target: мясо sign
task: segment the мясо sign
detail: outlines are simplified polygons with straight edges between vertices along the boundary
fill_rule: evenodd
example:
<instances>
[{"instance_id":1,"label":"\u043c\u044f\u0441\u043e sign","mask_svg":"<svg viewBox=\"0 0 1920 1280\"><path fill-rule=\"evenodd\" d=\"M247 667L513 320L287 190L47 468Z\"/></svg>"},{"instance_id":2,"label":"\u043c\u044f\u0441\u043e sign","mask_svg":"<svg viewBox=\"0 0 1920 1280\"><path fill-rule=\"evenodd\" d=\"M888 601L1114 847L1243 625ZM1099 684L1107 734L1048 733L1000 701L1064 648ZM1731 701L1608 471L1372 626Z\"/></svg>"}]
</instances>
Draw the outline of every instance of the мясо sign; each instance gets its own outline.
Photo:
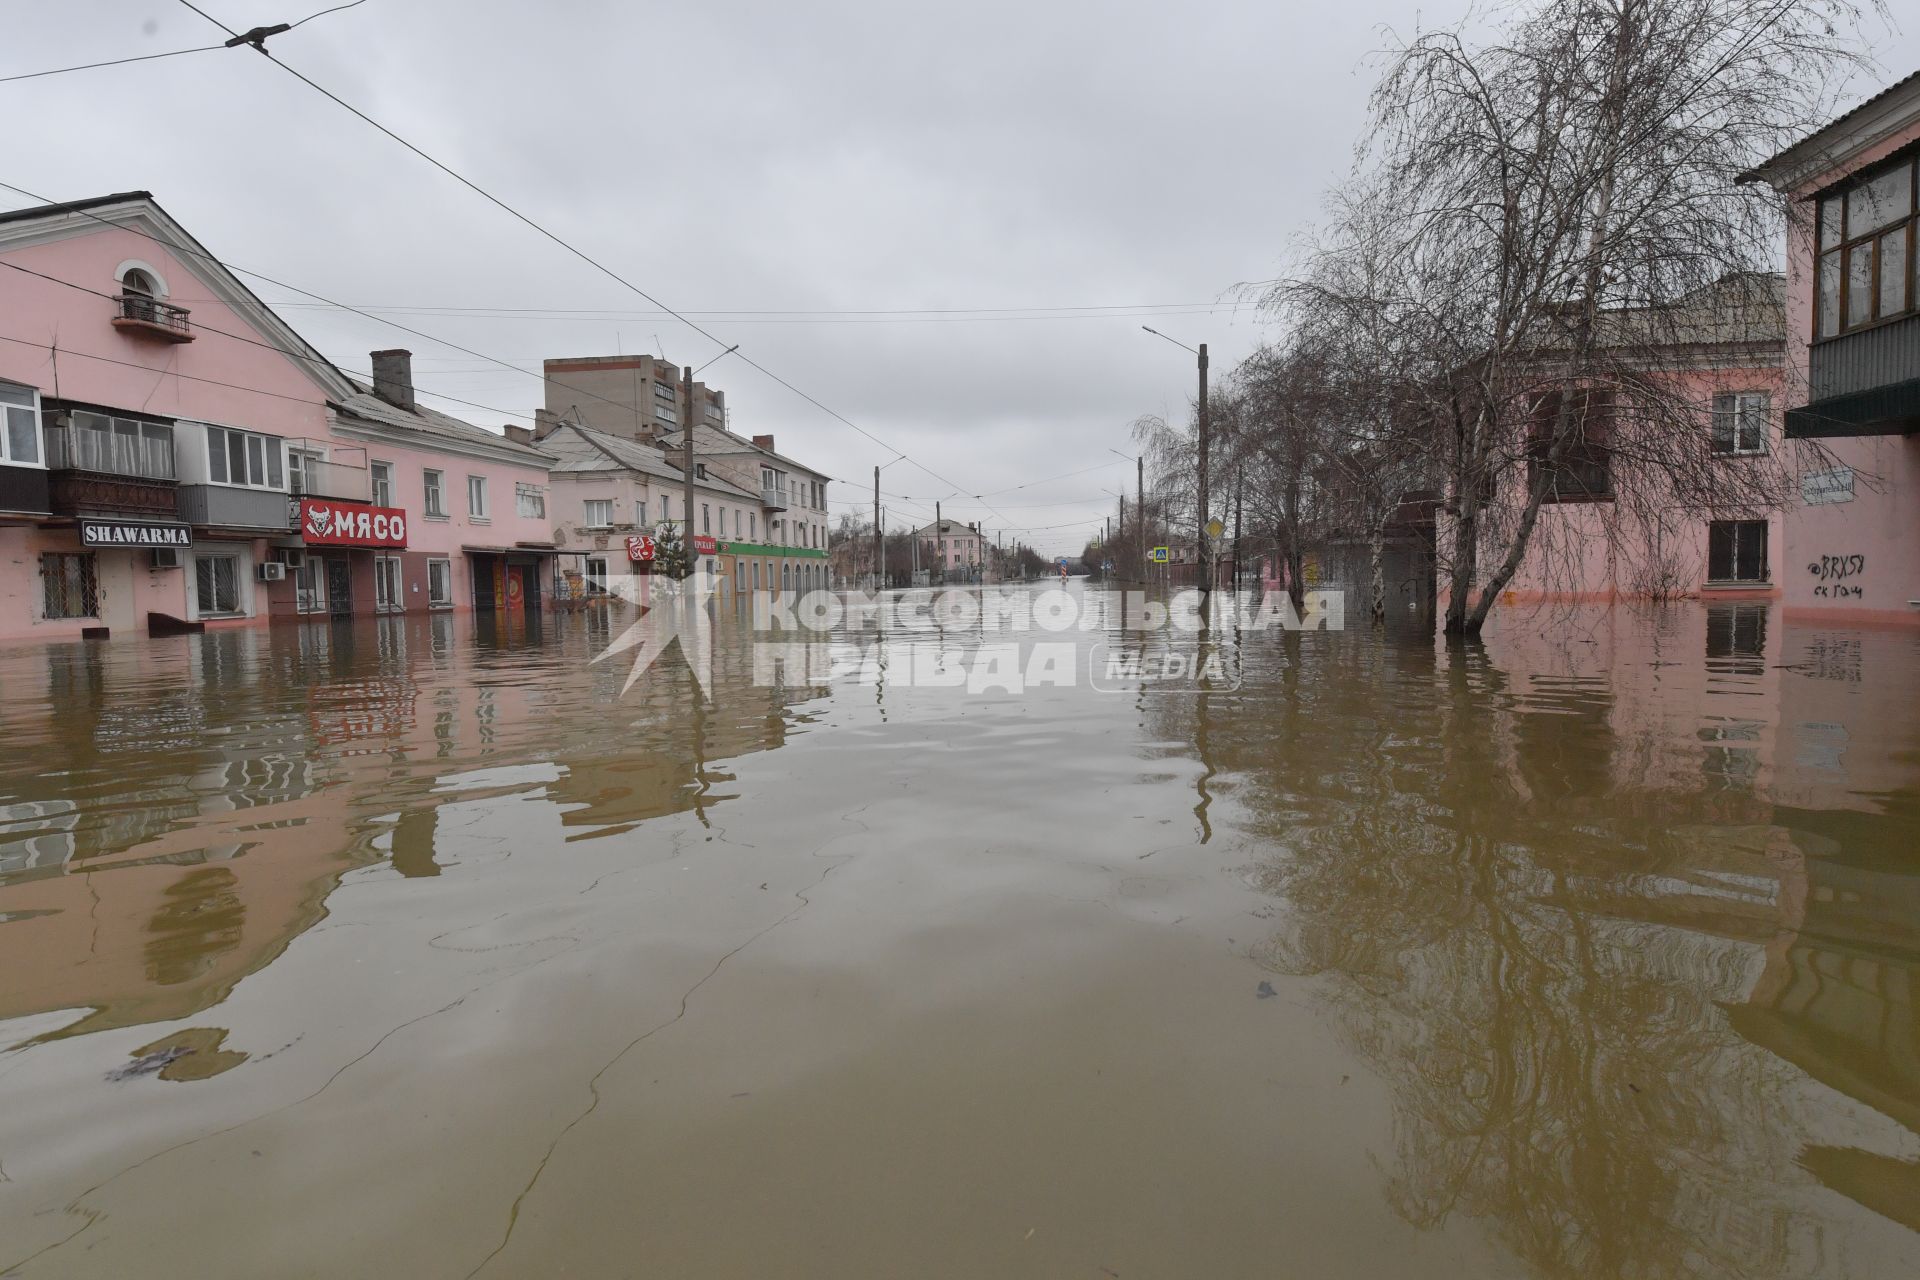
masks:
<instances>
[{"instance_id":1,"label":"\u043c\u044f\u0441\u043e sign","mask_svg":"<svg viewBox=\"0 0 1920 1280\"><path fill-rule=\"evenodd\" d=\"M402 548L406 546L406 514L403 509L324 499L302 498L298 509L298 530L308 546L353 546Z\"/></svg>"}]
</instances>

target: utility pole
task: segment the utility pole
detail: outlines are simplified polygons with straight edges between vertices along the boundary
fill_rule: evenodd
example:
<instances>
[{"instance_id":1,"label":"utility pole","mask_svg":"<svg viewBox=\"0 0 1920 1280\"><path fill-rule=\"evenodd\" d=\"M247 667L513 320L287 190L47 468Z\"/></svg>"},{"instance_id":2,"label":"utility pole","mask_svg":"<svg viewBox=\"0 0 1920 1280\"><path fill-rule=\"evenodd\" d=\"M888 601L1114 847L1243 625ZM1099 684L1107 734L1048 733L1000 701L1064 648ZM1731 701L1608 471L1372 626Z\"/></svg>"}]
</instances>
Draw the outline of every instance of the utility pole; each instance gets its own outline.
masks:
<instances>
[{"instance_id":1,"label":"utility pole","mask_svg":"<svg viewBox=\"0 0 1920 1280\"><path fill-rule=\"evenodd\" d=\"M936 567L938 571L938 584L944 584L947 555L945 534L940 502L936 500L935 542L936 554ZM935 585L935 579L930 575L930 585Z\"/></svg>"},{"instance_id":2,"label":"utility pole","mask_svg":"<svg viewBox=\"0 0 1920 1280\"><path fill-rule=\"evenodd\" d=\"M1201 619L1203 627L1207 625L1211 592L1213 588L1213 560L1207 532L1209 496L1208 485L1209 435L1208 370L1208 344L1203 342L1198 346L1198 514L1198 544L1197 569L1200 577L1201 605Z\"/></svg>"},{"instance_id":3,"label":"utility pole","mask_svg":"<svg viewBox=\"0 0 1920 1280\"><path fill-rule=\"evenodd\" d=\"M1136 497L1136 568L1140 575L1141 586L1145 586L1148 575L1147 566L1147 556L1146 509L1144 503L1144 454L1136 457L1137 492Z\"/></svg>"},{"instance_id":4,"label":"utility pole","mask_svg":"<svg viewBox=\"0 0 1920 1280\"><path fill-rule=\"evenodd\" d=\"M683 544L691 565L698 565L698 556L695 548L692 515L695 508L695 479L696 471L694 437L693 388L693 366L683 366L682 390L683 439L685 453L683 474L684 480Z\"/></svg>"},{"instance_id":5,"label":"utility pole","mask_svg":"<svg viewBox=\"0 0 1920 1280\"><path fill-rule=\"evenodd\" d=\"M1244 473L1237 470L1236 475L1232 563L1233 563L1232 588L1236 593L1240 590L1241 572L1241 541L1242 519L1244 511Z\"/></svg>"},{"instance_id":6,"label":"utility pole","mask_svg":"<svg viewBox=\"0 0 1920 1280\"><path fill-rule=\"evenodd\" d=\"M1119 541L1123 549L1123 559L1124 557L1124 547L1126 543L1126 499L1123 491L1119 495L1119 507L1118 526ZM1123 568L1122 573L1126 573Z\"/></svg>"},{"instance_id":7,"label":"utility pole","mask_svg":"<svg viewBox=\"0 0 1920 1280\"><path fill-rule=\"evenodd\" d=\"M880 465L875 465L874 470L874 579L876 591L884 589L884 563L883 540L880 500Z\"/></svg>"}]
</instances>

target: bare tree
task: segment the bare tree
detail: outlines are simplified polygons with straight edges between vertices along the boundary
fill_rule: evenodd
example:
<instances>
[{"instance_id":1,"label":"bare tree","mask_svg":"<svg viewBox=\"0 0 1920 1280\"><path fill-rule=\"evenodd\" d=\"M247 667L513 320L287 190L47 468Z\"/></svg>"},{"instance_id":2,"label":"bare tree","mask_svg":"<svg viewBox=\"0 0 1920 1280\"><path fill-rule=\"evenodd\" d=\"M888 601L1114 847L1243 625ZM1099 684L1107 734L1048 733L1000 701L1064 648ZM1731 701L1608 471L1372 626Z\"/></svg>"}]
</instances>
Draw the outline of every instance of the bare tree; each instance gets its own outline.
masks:
<instances>
[{"instance_id":1,"label":"bare tree","mask_svg":"<svg viewBox=\"0 0 1920 1280\"><path fill-rule=\"evenodd\" d=\"M1757 290L1744 283L1776 261L1780 236L1778 207L1734 179L1822 115L1838 77L1860 61L1849 35L1861 11L1849 0L1543 0L1517 10L1481 44L1455 31L1427 32L1393 50L1373 102L1374 127L1363 177L1348 189L1307 273L1271 292L1269 302L1338 318L1329 331L1360 336L1391 368L1399 407L1422 405L1432 433L1429 462L1446 480L1451 530L1440 558L1450 580L1445 626L1450 634L1476 634L1536 543L1545 506L1575 498L1600 499L1555 536L1643 546L1646 529L1687 510L1771 510L1783 503L1793 467L1779 455L1758 466L1714 466L1696 379L1716 353L1701 338L1755 323ZM1604 469L1611 492L1592 488Z\"/></svg>"}]
</instances>

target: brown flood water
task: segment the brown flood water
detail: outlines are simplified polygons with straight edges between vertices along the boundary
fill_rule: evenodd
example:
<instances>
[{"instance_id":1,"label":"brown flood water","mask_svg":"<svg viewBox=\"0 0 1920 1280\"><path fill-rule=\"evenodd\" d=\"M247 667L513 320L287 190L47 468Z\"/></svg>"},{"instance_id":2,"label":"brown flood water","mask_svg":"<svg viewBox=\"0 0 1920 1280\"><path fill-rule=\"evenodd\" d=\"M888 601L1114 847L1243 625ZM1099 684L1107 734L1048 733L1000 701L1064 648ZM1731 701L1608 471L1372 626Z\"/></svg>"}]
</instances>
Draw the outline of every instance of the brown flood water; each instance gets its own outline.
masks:
<instances>
[{"instance_id":1,"label":"brown flood water","mask_svg":"<svg viewBox=\"0 0 1920 1280\"><path fill-rule=\"evenodd\" d=\"M1475 651L1365 633L1216 637L1240 688L1197 695L1051 688L970 697L950 687L756 688L744 630L721 621L713 701L701 705L676 651L623 697L624 663L588 664L618 627L584 614L513 630L445 617L0 652L0 1274L29 1276L1242 1277L1894 1277L1920 1273L1920 634L1787 628L1764 610L1687 607L1517 616ZM968 637L892 636L889 663Z\"/></svg>"}]
</instances>

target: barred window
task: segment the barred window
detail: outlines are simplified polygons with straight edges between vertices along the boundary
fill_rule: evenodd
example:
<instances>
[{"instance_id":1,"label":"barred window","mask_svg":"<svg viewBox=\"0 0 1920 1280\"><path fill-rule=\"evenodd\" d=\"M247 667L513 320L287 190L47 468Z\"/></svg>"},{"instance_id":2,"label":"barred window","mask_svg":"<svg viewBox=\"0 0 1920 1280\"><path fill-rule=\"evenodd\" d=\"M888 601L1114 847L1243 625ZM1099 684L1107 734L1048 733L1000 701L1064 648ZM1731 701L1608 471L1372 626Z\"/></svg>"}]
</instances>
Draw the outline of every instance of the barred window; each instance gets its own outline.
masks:
<instances>
[{"instance_id":1,"label":"barred window","mask_svg":"<svg viewBox=\"0 0 1920 1280\"><path fill-rule=\"evenodd\" d=\"M43 553L40 558L44 589L44 618L51 619L92 618L98 616L98 586L95 555L88 553Z\"/></svg>"}]
</instances>

